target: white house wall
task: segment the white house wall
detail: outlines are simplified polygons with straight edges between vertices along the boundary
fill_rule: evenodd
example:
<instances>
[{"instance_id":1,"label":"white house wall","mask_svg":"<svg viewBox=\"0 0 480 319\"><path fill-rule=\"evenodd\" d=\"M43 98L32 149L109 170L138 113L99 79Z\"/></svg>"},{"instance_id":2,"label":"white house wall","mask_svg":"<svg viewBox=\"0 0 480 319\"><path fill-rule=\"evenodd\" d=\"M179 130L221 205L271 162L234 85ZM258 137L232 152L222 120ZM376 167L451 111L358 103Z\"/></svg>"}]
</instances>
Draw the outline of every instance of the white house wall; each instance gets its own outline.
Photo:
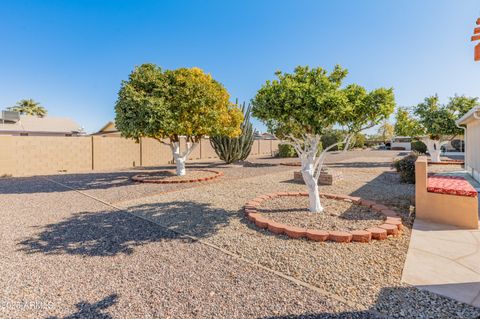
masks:
<instances>
[{"instance_id":1,"label":"white house wall","mask_svg":"<svg viewBox=\"0 0 480 319\"><path fill-rule=\"evenodd\" d=\"M467 124L467 147L466 164L466 168L476 180L480 182L480 120L475 120Z\"/></svg>"}]
</instances>

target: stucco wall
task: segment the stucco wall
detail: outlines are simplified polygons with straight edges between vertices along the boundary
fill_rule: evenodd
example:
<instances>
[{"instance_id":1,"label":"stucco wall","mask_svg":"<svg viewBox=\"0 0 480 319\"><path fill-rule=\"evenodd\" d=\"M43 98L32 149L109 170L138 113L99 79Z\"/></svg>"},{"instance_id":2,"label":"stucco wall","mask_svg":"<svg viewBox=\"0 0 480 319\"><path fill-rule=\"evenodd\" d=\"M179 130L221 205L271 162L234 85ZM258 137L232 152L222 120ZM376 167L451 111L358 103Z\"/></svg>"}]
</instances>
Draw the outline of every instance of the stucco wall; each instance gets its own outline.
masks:
<instances>
[{"instance_id":1,"label":"stucco wall","mask_svg":"<svg viewBox=\"0 0 480 319\"><path fill-rule=\"evenodd\" d=\"M90 136L86 137L48 137L26 136L0 136L0 176L6 175L13 176L25 176L55 174L63 172L74 173L95 170L110 170L142 166L157 166L169 164L173 160L169 145L165 145L154 139L143 138L139 144L132 140L119 137ZM217 157L208 139L204 139L198 147L190 155L190 160L213 160ZM251 156L259 155L259 149L262 155L269 155L278 151L278 141L256 140L252 148ZM183 139L180 146L185 147L185 143Z\"/></svg>"}]
</instances>

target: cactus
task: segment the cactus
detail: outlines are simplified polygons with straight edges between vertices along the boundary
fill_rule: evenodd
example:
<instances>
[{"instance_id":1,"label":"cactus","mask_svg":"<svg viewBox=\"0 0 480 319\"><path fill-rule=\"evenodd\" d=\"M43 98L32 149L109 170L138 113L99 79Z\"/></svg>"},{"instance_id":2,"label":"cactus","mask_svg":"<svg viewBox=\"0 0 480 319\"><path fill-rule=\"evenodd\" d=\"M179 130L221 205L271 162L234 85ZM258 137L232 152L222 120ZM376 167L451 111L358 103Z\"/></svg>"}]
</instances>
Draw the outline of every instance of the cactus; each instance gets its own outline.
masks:
<instances>
[{"instance_id":1,"label":"cactus","mask_svg":"<svg viewBox=\"0 0 480 319\"><path fill-rule=\"evenodd\" d=\"M247 107L243 102L241 109L244 115L243 123L241 125L241 133L239 137L233 138L225 136L214 136L210 137L210 143L221 160L228 164L238 161L242 161L246 159L250 153L254 139L254 134L252 125L250 119L251 108L250 103Z\"/></svg>"}]
</instances>

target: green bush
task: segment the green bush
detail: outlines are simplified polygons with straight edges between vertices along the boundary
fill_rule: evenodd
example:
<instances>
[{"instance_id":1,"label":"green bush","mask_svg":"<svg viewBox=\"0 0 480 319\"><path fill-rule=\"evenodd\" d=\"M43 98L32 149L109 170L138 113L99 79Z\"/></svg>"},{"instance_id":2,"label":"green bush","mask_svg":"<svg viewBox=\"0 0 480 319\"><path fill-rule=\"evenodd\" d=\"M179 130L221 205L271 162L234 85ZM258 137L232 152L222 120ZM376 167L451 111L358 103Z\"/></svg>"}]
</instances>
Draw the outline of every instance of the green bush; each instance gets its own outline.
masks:
<instances>
[{"instance_id":1,"label":"green bush","mask_svg":"<svg viewBox=\"0 0 480 319\"><path fill-rule=\"evenodd\" d=\"M288 144L279 144L279 149L277 155L277 157L298 157L298 155L295 150L294 147ZM318 147L318 152L320 153L323 149L322 145L321 143Z\"/></svg>"},{"instance_id":2,"label":"green bush","mask_svg":"<svg viewBox=\"0 0 480 319\"><path fill-rule=\"evenodd\" d=\"M417 152L421 154L425 154L427 151L427 147L423 142L416 140L411 142L411 150Z\"/></svg>"},{"instance_id":3,"label":"green bush","mask_svg":"<svg viewBox=\"0 0 480 319\"><path fill-rule=\"evenodd\" d=\"M343 141L344 137L344 133L342 131L338 130L331 129L326 132L321 138L323 149L324 149L336 143ZM341 150L342 149L342 145L338 145L340 146L336 146L331 149L333 151Z\"/></svg>"},{"instance_id":4,"label":"green bush","mask_svg":"<svg viewBox=\"0 0 480 319\"><path fill-rule=\"evenodd\" d=\"M415 153L413 153L401 159L394 162L394 166L397 172L399 173L401 181L405 183L409 183L414 184L415 182L415 162L419 156Z\"/></svg>"},{"instance_id":5,"label":"green bush","mask_svg":"<svg viewBox=\"0 0 480 319\"><path fill-rule=\"evenodd\" d=\"M293 146L292 146L288 144L279 144L279 148L277 156L280 157L296 157L298 156Z\"/></svg>"}]
</instances>

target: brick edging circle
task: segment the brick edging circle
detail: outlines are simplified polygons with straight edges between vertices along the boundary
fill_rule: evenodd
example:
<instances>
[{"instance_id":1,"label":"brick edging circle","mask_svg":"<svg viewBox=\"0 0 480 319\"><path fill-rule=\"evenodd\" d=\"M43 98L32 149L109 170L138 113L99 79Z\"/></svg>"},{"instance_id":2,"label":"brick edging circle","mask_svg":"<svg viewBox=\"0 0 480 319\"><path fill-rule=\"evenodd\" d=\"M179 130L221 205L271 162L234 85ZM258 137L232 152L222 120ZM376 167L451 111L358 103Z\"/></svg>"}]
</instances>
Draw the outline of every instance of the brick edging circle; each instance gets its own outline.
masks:
<instances>
[{"instance_id":1,"label":"brick edging circle","mask_svg":"<svg viewBox=\"0 0 480 319\"><path fill-rule=\"evenodd\" d=\"M274 198L286 196L308 196L307 192L277 192L259 196L245 204L244 209L247 218L260 228L267 229L271 232L277 234L283 234L291 238L305 238L315 241L324 241L328 240L336 242L370 242L371 239L382 240L387 239L388 236L399 236L403 228L401 217L392 209L384 205L358 197L325 193L320 193L321 197L332 199L348 201L358 205L370 208L375 211L380 213L387 218L383 224L363 230L345 231L335 231L307 229L291 226L279 223L266 218L258 212L258 208L262 202Z\"/></svg>"},{"instance_id":2,"label":"brick edging circle","mask_svg":"<svg viewBox=\"0 0 480 319\"><path fill-rule=\"evenodd\" d=\"M152 179L146 179L142 177L142 174L135 175L131 177L132 180L136 182L145 183L168 184L187 183L202 182L215 179L224 175L224 173L220 171L210 170L204 169L202 170L195 170L197 171L201 171L214 173L214 175L206 177L192 179L178 180L174 180ZM167 170L162 170L164 171L156 171L159 172L167 172Z\"/></svg>"}]
</instances>

